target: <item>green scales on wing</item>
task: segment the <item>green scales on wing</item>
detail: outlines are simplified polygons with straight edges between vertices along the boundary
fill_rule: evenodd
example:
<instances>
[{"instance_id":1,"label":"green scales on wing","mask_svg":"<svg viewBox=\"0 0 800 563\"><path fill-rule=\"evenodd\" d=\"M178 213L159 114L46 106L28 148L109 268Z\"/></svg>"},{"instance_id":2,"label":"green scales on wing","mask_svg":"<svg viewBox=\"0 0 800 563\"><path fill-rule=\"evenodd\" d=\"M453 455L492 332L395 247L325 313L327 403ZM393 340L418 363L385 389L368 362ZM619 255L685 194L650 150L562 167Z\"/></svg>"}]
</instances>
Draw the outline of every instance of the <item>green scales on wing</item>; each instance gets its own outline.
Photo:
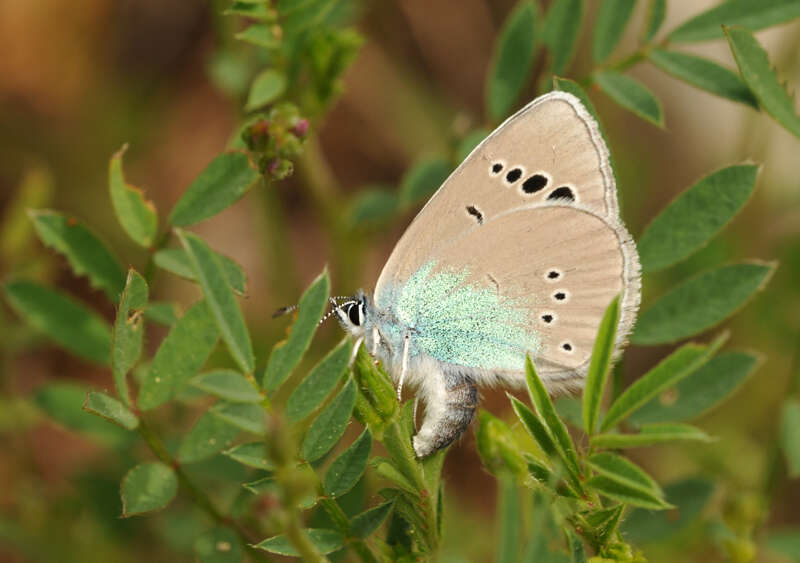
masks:
<instances>
[{"instance_id":1,"label":"green scales on wing","mask_svg":"<svg viewBox=\"0 0 800 563\"><path fill-rule=\"evenodd\" d=\"M390 298L386 300L399 323L388 327L392 334L390 338L399 341L407 330L412 330L410 353L424 353L442 362L488 370L523 371L526 352L535 355L539 347L538 335L532 329L525 301L504 298L491 286L482 287L465 283L470 271L436 270L436 262L430 261L417 270L406 282L390 289Z\"/></svg>"}]
</instances>

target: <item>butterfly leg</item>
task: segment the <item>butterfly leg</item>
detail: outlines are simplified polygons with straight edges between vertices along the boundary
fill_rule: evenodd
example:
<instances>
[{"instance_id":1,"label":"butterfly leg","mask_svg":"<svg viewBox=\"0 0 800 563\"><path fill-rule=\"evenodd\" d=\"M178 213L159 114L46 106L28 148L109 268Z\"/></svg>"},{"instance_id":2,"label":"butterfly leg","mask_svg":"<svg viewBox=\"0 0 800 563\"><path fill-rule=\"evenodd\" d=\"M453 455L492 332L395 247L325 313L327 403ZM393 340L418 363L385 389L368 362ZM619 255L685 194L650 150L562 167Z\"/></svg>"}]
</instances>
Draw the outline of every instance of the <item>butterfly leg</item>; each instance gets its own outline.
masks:
<instances>
[{"instance_id":1,"label":"butterfly leg","mask_svg":"<svg viewBox=\"0 0 800 563\"><path fill-rule=\"evenodd\" d=\"M419 432L413 437L413 445L416 455L421 458L428 456L447 446L462 435L472 420L478 404L478 390L472 375L453 369L445 369L428 375L421 384L420 391L425 402L425 417Z\"/></svg>"}]
</instances>

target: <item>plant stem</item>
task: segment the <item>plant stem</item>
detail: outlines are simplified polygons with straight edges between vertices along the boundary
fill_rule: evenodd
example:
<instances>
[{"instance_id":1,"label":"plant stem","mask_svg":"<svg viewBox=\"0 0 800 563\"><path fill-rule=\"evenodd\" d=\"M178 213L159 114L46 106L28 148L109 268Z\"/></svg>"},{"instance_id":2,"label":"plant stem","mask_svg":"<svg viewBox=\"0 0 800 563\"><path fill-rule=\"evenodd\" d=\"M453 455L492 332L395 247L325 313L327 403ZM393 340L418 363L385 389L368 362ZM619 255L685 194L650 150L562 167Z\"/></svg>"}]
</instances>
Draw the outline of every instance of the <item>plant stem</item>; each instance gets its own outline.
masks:
<instances>
[{"instance_id":1,"label":"plant stem","mask_svg":"<svg viewBox=\"0 0 800 563\"><path fill-rule=\"evenodd\" d=\"M326 496L321 496L319 502L339 530L347 539L348 544L364 563L378 563L377 559L366 544L361 538L352 535L349 520L344 512L335 500ZM324 494L320 489L320 495Z\"/></svg>"},{"instance_id":2,"label":"plant stem","mask_svg":"<svg viewBox=\"0 0 800 563\"><path fill-rule=\"evenodd\" d=\"M787 475L781 452L780 435L780 420L779 420L767 454L764 483L763 488L765 497L771 506L774 495L780 488ZM789 399L797 396L800 391L800 348L796 347L791 365L789 380L784 398ZM798 344L800 344L800 332L797 337ZM780 419L780 408L777 415Z\"/></svg>"},{"instance_id":3,"label":"plant stem","mask_svg":"<svg viewBox=\"0 0 800 563\"><path fill-rule=\"evenodd\" d=\"M167 229L159 235L153 245L149 250L149 256L144 271L144 277L149 287L155 274L155 266L154 257L155 253L163 248L169 240L171 229Z\"/></svg>"},{"instance_id":4,"label":"plant stem","mask_svg":"<svg viewBox=\"0 0 800 563\"><path fill-rule=\"evenodd\" d=\"M299 554L303 561L314 563L324 563L329 561L324 555L320 554L303 529L299 515L296 511L292 511L286 530L286 535Z\"/></svg>"},{"instance_id":5,"label":"plant stem","mask_svg":"<svg viewBox=\"0 0 800 563\"><path fill-rule=\"evenodd\" d=\"M649 42L641 46L636 50L627 56L613 63L601 65L594 69L586 76L578 81L581 86L588 87L594 83L593 74L599 71L609 71L622 72L636 65L646 59L650 50L654 48L663 48L667 46L667 39L657 43Z\"/></svg>"},{"instance_id":6,"label":"plant stem","mask_svg":"<svg viewBox=\"0 0 800 563\"><path fill-rule=\"evenodd\" d=\"M252 555L260 560L266 560L263 554L255 550L250 546L258 540L233 519L222 514L207 495L192 482L179 463L169 452L158 435L153 431L145 420L141 417L141 413L137 413L140 419L137 430L155 456L161 461L173 469L181 486L186 490L193 503L205 511L213 520L219 524L232 529L236 532L244 546L250 549Z\"/></svg>"}]
</instances>

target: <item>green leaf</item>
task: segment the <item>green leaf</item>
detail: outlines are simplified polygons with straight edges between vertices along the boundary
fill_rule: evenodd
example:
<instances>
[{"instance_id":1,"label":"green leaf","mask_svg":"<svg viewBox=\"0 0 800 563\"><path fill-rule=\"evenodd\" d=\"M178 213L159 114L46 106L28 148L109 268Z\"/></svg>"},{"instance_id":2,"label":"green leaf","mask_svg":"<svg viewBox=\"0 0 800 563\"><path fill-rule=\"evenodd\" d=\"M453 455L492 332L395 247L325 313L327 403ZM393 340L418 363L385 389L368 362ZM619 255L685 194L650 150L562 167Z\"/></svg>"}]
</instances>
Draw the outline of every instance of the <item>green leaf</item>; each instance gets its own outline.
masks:
<instances>
[{"instance_id":1,"label":"green leaf","mask_svg":"<svg viewBox=\"0 0 800 563\"><path fill-rule=\"evenodd\" d=\"M590 436L594 433L602 399L608 376L616 341L616 331L619 321L619 297L615 297L607 308L601 321L594 343L583 396L583 422L586 433Z\"/></svg>"},{"instance_id":2,"label":"green leaf","mask_svg":"<svg viewBox=\"0 0 800 563\"><path fill-rule=\"evenodd\" d=\"M156 252L153 256L153 260L157 266L176 275L192 281L196 281L196 276L190 259L186 252L182 249L175 248L173 249L163 249ZM240 265L233 260L218 252L214 252L214 254L222 266L224 275L232 289L237 293L241 295L246 292L246 277Z\"/></svg>"},{"instance_id":3,"label":"green leaf","mask_svg":"<svg viewBox=\"0 0 800 563\"><path fill-rule=\"evenodd\" d=\"M651 399L693 373L710 360L724 342L725 336L717 338L710 346L702 346L690 343L683 346L662 361L626 389L610 406L601 426L601 430L605 431L613 427L631 413L648 403Z\"/></svg>"},{"instance_id":4,"label":"green leaf","mask_svg":"<svg viewBox=\"0 0 800 563\"><path fill-rule=\"evenodd\" d=\"M578 481L580 471L576 452L566 427L556 413L553 403L535 369L530 357L526 357L526 381L531 400L542 420L548 429L555 442L557 450L574 482Z\"/></svg>"},{"instance_id":5,"label":"green leaf","mask_svg":"<svg viewBox=\"0 0 800 563\"><path fill-rule=\"evenodd\" d=\"M463 162L476 147L491 133L489 130L483 128L479 128L468 133L459 143L456 152L456 162L459 163Z\"/></svg>"},{"instance_id":6,"label":"green leaf","mask_svg":"<svg viewBox=\"0 0 800 563\"><path fill-rule=\"evenodd\" d=\"M169 223L176 226L188 226L213 216L225 209L240 199L259 177L259 173L251 167L247 155L241 152L229 152L217 156L193 182L183 194L170 214Z\"/></svg>"},{"instance_id":7,"label":"green leaf","mask_svg":"<svg viewBox=\"0 0 800 563\"><path fill-rule=\"evenodd\" d=\"M608 452L595 454L588 458L587 463L598 475L586 481L586 486L596 490L608 498L647 508L660 509L671 507L663 499L663 493L655 481L645 472L633 463L622 457Z\"/></svg>"},{"instance_id":8,"label":"green leaf","mask_svg":"<svg viewBox=\"0 0 800 563\"><path fill-rule=\"evenodd\" d=\"M689 478L668 484L664 489L664 495L668 502L676 506L678 510L662 511L656 512L643 509L636 509L631 512L622 524L622 532L625 537L636 543L655 541L674 537L689 524L698 518L713 494L714 484L708 480L700 477L689 477Z\"/></svg>"},{"instance_id":9,"label":"green leaf","mask_svg":"<svg viewBox=\"0 0 800 563\"><path fill-rule=\"evenodd\" d=\"M496 562L501 563L515 563L519 561L520 543L520 521L521 521L519 492L515 478L507 473L498 480L499 489L498 500L498 512L497 521L499 525L497 535L497 551Z\"/></svg>"},{"instance_id":10,"label":"green leaf","mask_svg":"<svg viewBox=\"0 0 800 563\"><path fill-rule=\"evenodd\" d=\"M794 135L800 138L800 117L796 112L793 99L786 91L784 86L780 83L775 71L770 65L767 54L755 38L747 31L743 29L726 27L725 31L731 48L743 79L765 111L781 125ZM800 15L800 3L794 2L797 15Z\"/></svg>"},{"instance_id":11,"label":"green leaf","mask_svg":"<svg viewBox=\"0 0 800 563\"><path fill-rule=\"evenodd\" d=\"M796 561L800 560L800 529L785 529L774 531L770 531L766 538L765 543L769 550L784 556L791 561Z\"/></svg>"},{"instance_id":12,"label":"green leaf","mask_svg":"<svg viewBox=\"0 0 800 563\"><path fill-rule=\"evenodd\" d=\"M353 535L363 539L372 534L386 519L393 508L394 502L390 500L367 510L353 517L350 523L350 528Z\"/></svg>"},{"instance_id":13,"label":"green leaf","mask_svg":"<svg viewBox=\"0 0 800 563\"><path fill-rule=\"evenodd\" d=\"M669 41L674 42L687 42L723 38L722 25L731 26L741 26L752 31L758 30L791 20L800 16L800 4L795 0L728 0L690 19L679 26L669 34Z\"/></svg>"},{"instance_id":14,"label":"green leaf","mask_svg":"<svg viewBox=\"0 0 800 563\"><path fill-rule=\"evenodd\" d=\"M241 563L244 556L243 549L241 541L235 532L229 528L221 527L216 527L201 534L195 541L193 546L194 554L199 563Z\"/></svg>"},{"instance_id":15,"label":"green leaf","mask_svg":"<svg viewBox=\"0 0 800 563\"><path fill-rule=\"evenodd\" d=\"M117 393L124 404L130 407L131 401L128 388L127 375L139 360L141 354L144 329L143 312L148 300L148 288L145 279L134 270L130 269L112 330L111 337L111 367Z\"/></svg>"},{"instance_id":16,"label":"green leaf","mask_svg":"<svg viewBox=\"0 0 800 563\"><path fill-rule=\"evenodd\" d=\"M98 364L108 364L110 359L111 329L108 323L93 311L77 301L59 292L29 281L17 280L4 283L3 288L8 303L25 322L70 352L82 358Z\"/></svg>"},{"instance_id":17,"label":"green leaf","mask_svg":"<svg viewBox=\"0 0 800 563\"><path fill-rule=\"evenodd\" d=\"M658 300L640 315L630 341L638 345L651 345L675 342L707 330L720 323L742 306L758 291L766 285L776 266L774 263L763 263L754 261L723 266L706 271L680 284Z\"/></svg>"},{"instance_id":18,"label":"green leaf","mask_svg":"<svg viewBox=\"0 0 800 563\"><path fill-rule=\"evenodd\" d=\"M146 199L142 190L126 183L122 168L122 158L128 146L123 146L121 150L112 156L109 166L109 188L112 205L118 221L128 236L137 244L143 247L149 247L153 244L158 228L158 219L156 209L152 202Z\"/></svg>"},{"instance_id":19,"label":"green leaf","mask_svg":"<svg viewBox=\"0 0 800 563\"><path fill-rule=\"evenodd\" d=\"M302 420L317 408L331 392L347 371L352 345L348 339L344 339L341 343L320 361L292 392L286 403L286 416L290 422L296 422Z\"/></svg>"},{"instance_id":20,"label":"green leaf","mask_svg":"<svg viewBox=\"0 0 800 563\"><path fill-rule=\"evenodd\" d=\"M476 433L476 439L478 452L485 467L493 474L499 477L506 474L519 475L523 474L526 469L526 461L521 454L520 448L514 437L513 433L506 423L481 409L477 417L479 424Z\"/></svg>"},{"instance_id":21,"label":"green leaf","mask_svg":"<svg viewBox=\"0 0 800 563\"><path fill-rule=\"evenodd\" d=\"M649 425L643 425L638 434L618 434L612 433L595 435L590 440L590 444L596 448L617 449L649 446L668 442L685 441L694 441L709 442L713 439L698 428L690 425L678 423L658 423Z\"/></svg>"},{"instance_id":22,"label":"green leaf","mask_svg":"<svg viewBox=\"0 0 800 563\"><path fill-rule=\"evenodd\" d=\"M206 298L208 309L212 314L222 337L233 359L244 373L253 373L255 366L255 361L250 336L240 309L225 274L221 261L202 239L195 235L178 229L177 234L191 260L193 268Z\"/></svg>"},{"instance_id":23,"label":"green leaf","mask_svg":"<svg viewBox=\"0 0 800 563\"><path fill-rule=\"evenodd\" d=\"M313 462L325 455L338 441L344 433L355 404L356 390L353 382L349 381L339 393L312 423L306 434L301 447L301 457L306 461Z\"/></svg>"},{"instance_id":24,"label":"green leaf","mask_svg":"<svg viewBox=\"0 0 800 563\"><path fill-rule=\"evenodd\" d=\"M166 507L176 495L177 489L177 478L173 469L160 462L149 462L140 464L131 469L125 476L122 482L121 491L123 506L122 516L126 517L162 509Z\"/></svg>"},{"instance_id":25,"label":"green leaf","mask_svg":"<svg viewBox=\"0 0 800 563\"><path fill-rule=\"evenodd\" d=\"M546 455L551 456L556 455L556 446L547 428L535 414L523 403L514 397L509 395L514 410L525 428L534 439L539 447Z\"/></svg>"},{"instance_id":26,"label":"green leaf","mask_svg":"<svg viewBox=\"0 0 800 563\"><path fill-rule=\"evenodd\" d=\"M658 485L646 472L630 461L625 458L615 454L607 452L604 452L591 455L587 461L588 465L598 474L609 478L629 486L652 492L655 495L661 495L662 491Z\"/></svg>"},{"instance_id":27,"label":"green leaf","mask_svg":"<svg viewBox=\"0 0 800 563\"><path fill-rule=\"evenodd\" d=\"M275 391L290 375L302 358L309 346L327 304L330 287L330 281L327 271L323 271L312 283L302 296L298 305L297 318L287 339L276 344L273 348L266 366L263 381L263 387L269 392Z\"/></svg>"},{"instance_id":28,"label":"green leaf","mask_svg":"<svg viewBox=\"0 0 800 563\"><path fill-rule=\"evenodd\" d=\"M571 559L572 563L586 563L587 560L584 546L581 540L572 529L567 527L565 531L567 538L569 550L571 552L572 558Z\"/></svg>"},{"instance_id":29,"label":"green leaf","mask_svg":"<svg viewBox=\"0 0 800 563\"><path fill-rule=\"evenodd\" d=\"M800 476L800 401L794 399L790 399L785 402L782 408L781 415L780 438L782 447L787 463L788 473L791 478L795 478Z\"/></svg>"},{"instance_id":30,"label":"green leaf","mask_svg":"<svg viewBox=\"0 0 800 563\"><path fill-rule=\"evenodd\" d=\"M521 0L504 22L495 44L494 52L488 73L486 87L486 102L488 114L493 121L499 121L508 114L529 78L535 52L535 32L537 16L536 6L529 0Z\"/></svg>"},{"instance_id":31,"label":"green leaf","mask_svg":"<svg viewBox=\"0 0 800 563\"><path fill-rule=\"evenodd\" d=\"M267 471L274 469L274 464L268 459L267 455L266 444L262 441L241 444L234 447L223 452L224 455L246 466Z\"/></svg>"},{"instance_id":32,"label":"green leaf","mask_svg":"<svg viewBox=\"0 0 800 563\"><path fill-rule=\"evenodd\" d=\"M543 42L548 46L552 62L552 73L558 75L563 73L567 68L574 54L584 12L584 4L582 0L555 0L549 9L543 26L544 32Z\"/></svg>"},{"instance_id":33,"label":"green leaf","mask_svg":"<svg viewBox=\"0 0 800 563\"><path fill-rule=\"evenodd\" d=\"M397 194L382 188L374 188L360 191L351 203L347 215L347 223L350 228L374 227L385 223L397 213L399 204Z\"/></svg>"},{"instance_id":34,"label":"green leaf","mask_svg":"<svg viewBox=\"0 0 800 563\"><path fill-rule=\"evenodd\" d=\"M657 67L679 79L699 88L724 98L758 109L758 103L753 94L737 73L710 60L693 55L655 48L648 51L648 57Z\"/></svg>"},{"instance_id":35,"label":"green leaf","mask_svg":"<svg viewBox=\"0 0 800 563\"><path fill-rule=\"evenodd\" d=\"M178 450L178 460L182 463L192 463L205 460L232 446L234 440L239 433L239 429L231 425L224 420L207 410L197 421L184 438Z\"/></svg>"},{"instance_id":36,"label":"green leaf","mask_svg":"<svg viewBox=\"0 0 800 563\"><path fill-rule=\"evenodd\" d=\"M583 431L584 430L582 401L580 397L560 396L554 401L554 405L559 416L567 425Z\"/></svg>"},{"instance_id":37,"label":"green leaf","mask_svg":"<svg viewBox=\"0 0 800 563\"><path fill-rule=\"evenodd\" d=\"M223 420L232 426L253 434L261 436L266 435L265 419L264 421L265 414L264 409L259 405L244 403L219 403L211 408L209 412L213 415Z\"/></svg>"},{"instance_id":38,"label":"green leaf","mask_svg":"<svg viewBox=\"0 0 800 563\"><path fill-rule=\"evenodd\" d=\"M274 476L270 475L250 482L242 483L242 487L254 495L262 495L268 493L273 493L280 488L275 481Z\"/></svg>"},{"instance_id":39,"label":"green leaf","mask_svg":"<svg viewBox=\"0 0 800 563\"><path fill-rule=\"evenodd\" d=\"M120 446L130 441L131 434L114 425L110 425L105 421L91 415L80 408L84 403L88 391L85 386L72 383L49 383L38 388L34 395L34 402L44 413L58 423L67 428L84 434L106 445L113 446Z\"/></svg>"},{"instance_id":40,"label":"green leaf","mask_svg":"<svg viewBox=\"0 0 800 563\"><path fill-rule=\"evenodd\" d=\"M221 369L199 374L190 380L191 385L213 395L230 402L253 403L260 403L263 398L253 383L239 373L232 370Z\"/></svg>"},{"instance_id":41,"label":"green leaf","mask_svg":"<svg viewBox=\"0 0 800 563\"><path fill-rule=\"evenodd\" d=\"M543 463L538 461L536 458L529 454L525 454L528 467L528 471L531 477L543 484L550 486L557 482L557 478L548 466Z\"/></svg>"},{"instance_id":42,"label":"green leaf","mask_svg":"<svg viewBox=\"0 0 800 563\"><path fill-rule=\"evenodd\" d=\"M651 0L647 20L647 24L644 35L644 42L648 42L652 40L658 32L664 20L666 12L666 0Z\"/></svg>"},{"instance_id":43,"label":"green leaf","mask_svg":"<svg viewBox=\"0 0 800 563\"><path fill-rule=\"evenodd\" d=\"M344 546L344 538L341 533L333 530L325 529L307 529L304 531L318 552L324 555L337 551ZM255 547L275 554L298 557L299 555L294 546L285 535L281 534L264 540L253 547Z\"/></svg>"},{"instance_id":44,"label":"green leaf","mask_svg":"<svg viewBox=\"0 0 800 563\"><path fill-rule=\"evenodd\" d=\"M28 164L18 186L3 203L4 210L0 215L0 259L3 263L5 271L29 259L33 241L33 226L28 215L28 210L42 207L48 205L53 198L54 188L53 176L45 165L41 164L35 167Z\"/></svg>"},{"instance_id":45,"label":"green leaf","mask_svg":"<svg viewBox=\"0 0 800 563\"><path fill-rule=\"evenodd\" d=\"M372 436L369 429L365 429L359 438L338 457L333 462L325 475L324 488L328 495L335 498L343 495L352 489L364 473L372 444Z\"/></svg>"},{"instance_id":46,"label":"green leaf","mask_svg":"<svg viewBox=\"0 0 800 563\"><path fill-rule=\"evenodd\" d=\"M600 71L593 75L595 82L607 95L619 105L645 120L659 127L664 126L661 104L651 91L637 80L614 71Z\"/></svg>"},{"instance_id":47,"label":"green leaf","mask_svg":"<svg viewBox=\"0 0 800 563\"><path fill-rule=\"evenodd\" d=\"M760 362L759 357L753 354L742 352L724 352L714 358L673 387L662 392L630 416L628 420L631 424L637 425L662 422L679 422L693 419L710 410L723 401L740 387Z\"/></svg>"},{"instance_id":48,"label":"green leaf","mask_svg":"<svg viewBox=\"0 0 800 563\"><path fill-rule=\"evenodd\" d=\"M726 167L706 176L679 195L657 216L645 230L637 244L643 271L653 272L670 266L688 257L702 247L724 227L745 205L753 192L758 171L758 166L746 164Z\"/></svg>"},{"instance_id":49,"label":"green leaf","mask_svg":"<svg viewBox=\"0 0 800 563\"><path fill-rule=\"evenodd\" d=\"M85 401L83 405L84 410L102 417L128 430L133 430L139 426L139 420L135 414L119 401L103 393L94 391L88 393Z\"/></svg>"},{"instance_id":50,"label":"green leaf","mask_svg":"<svg viewBox=\"0 0 800 563\"><path fill-rule=\"evenodd\" d=\"M629 20L635 5L635 0L604 0L600 3L594 24L593 35L593 60L598 64L604 62L611 54L621 38Z\"/></svg>"},{"instance_id":51,"label":"green leaf","mask_svg":"<svg viewBox=\"0 0 800 563\"><path fill-rule=\"evenodd\" d=\"M274 17L274 13L271 13L270 9L266 3L256 2L249 0L242 0L238 1L235 1L227 8L223 12L224 15L237 15L252 19L264 19L268 20Z\"/></svg>"},{"instance_id":52,"label":"green leaf","mask_svg":"<svg viewBox=\"0 0 800 563\"><path fill-rule=\"evenodd\" d=\"M172 328L157 350L150 369L141 384L137 403L140 409L147 410L157 407L167 401L200 370L216 345L219 333L205 302L201 301L194 304L177 322Z\"/></svg>"},{"instance_id":53,"label":"green leaf","mask_svg":"<svg viewBox=\"0 0 800 563\"><path fill-rule=\"evenodd\" d=\"M596 510L585 515L585 521L594 529L593 532L602 544L607 544L611 538L615 535L618 529L625 506L624 504L618 504L609 508Z\"/></svg>"},{"instance_id":54,"label":"green leaf","mask_svg":"<svg viewBox=\"0 0 800 563\"><path fill-rule=\"evenodd\" d=\"M274 24L255 24L249 26L241 32L235 34L235 38L240 40L260 47L264 47L270 49L274 49L279 47L281 42L279 37L273 32Z\"/></svg>"},{"instance_id":55,"label":"green leaf","mask_svg":"<svg viewBox=\"0 0 800 563\"><path fill-rule=\"evenodd\" d=\"M418 490L404 474L394 465L392 461L385 458L378 457L374 457L370 460L370 464L377 475L389 481L395 486L401 490L415 496L418 495Z\"/></svg>"},{"instance_id":56,"label":"green leaf","mask_svg":"<svg viewBox=\"0 0 800 563\"><path fill-rule=\"evenodd\" d=\"M272 102L283 94L286 89L287 82L284 74L278 70L272 69L266 69L256 76L251 86L247 102L244 108L248 111L253 111L262 107Z\"/></svg>"},{"instance_id":57,"label":"green leaf","mask_svg":"<svg viewBox=\"0 0 800 563\"><path fill-rule=\"evenodd\" d=\"M441 185L447 178L452 168L447 160L439 157L426 157L414 163L406 173L401 182L399 198L402 207L410 207L428 199Z\"/></svg>"},{"instance_id":58,"label":"green leaf","mask_svg":"<svg viewBox=\"0 0 800 563\"><path fill-rule=\"evenodd\" d=\"M178 321L178 308L175 303L163 302L151 302L145 305L144 313L145 317L150 321L166 326L172 326Z\"/></svg>"},{"instance_id":59,"label":"green leaf","mask_svg":"<svg viewBox=\"0 0 800 563\"><path fill-rule=\"evenodd\" d=\"M67 217L60 213L50 210L30 210L28 213L40 239L45 246L52 248L65 257L76 275L88 277L92 287L103 290L112 303L117 303L125 283L125 275L119 263L105 244L84 224L76 219Z\"/></svg>"}]
</instances>

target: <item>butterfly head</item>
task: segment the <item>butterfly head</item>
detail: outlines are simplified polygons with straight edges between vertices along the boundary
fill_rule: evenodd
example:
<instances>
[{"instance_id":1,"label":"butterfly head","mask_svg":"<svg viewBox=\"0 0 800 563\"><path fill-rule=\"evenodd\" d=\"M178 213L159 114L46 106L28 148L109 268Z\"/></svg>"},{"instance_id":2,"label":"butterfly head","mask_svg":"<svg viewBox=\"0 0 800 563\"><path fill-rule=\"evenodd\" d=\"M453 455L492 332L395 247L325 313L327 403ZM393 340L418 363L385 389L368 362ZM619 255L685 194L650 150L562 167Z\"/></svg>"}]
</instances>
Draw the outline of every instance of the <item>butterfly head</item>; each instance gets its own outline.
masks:
<instances>
[{"instance_id":1,"label":"butterfly head","mask_svg":"<svg viewBox=\"0 0 800 563\"><path fill-rule=\"evenodd\" d=\"M365 330L364 327L367 321L368 309L366 296L361 290L357 294L351 297L339 298L331 298L331 303L333 307L333 312L342 327L349 333L355 337L359 337L363 335ZM345 299L338 303L337 299Z\"/></svg>"}]
</instances>

